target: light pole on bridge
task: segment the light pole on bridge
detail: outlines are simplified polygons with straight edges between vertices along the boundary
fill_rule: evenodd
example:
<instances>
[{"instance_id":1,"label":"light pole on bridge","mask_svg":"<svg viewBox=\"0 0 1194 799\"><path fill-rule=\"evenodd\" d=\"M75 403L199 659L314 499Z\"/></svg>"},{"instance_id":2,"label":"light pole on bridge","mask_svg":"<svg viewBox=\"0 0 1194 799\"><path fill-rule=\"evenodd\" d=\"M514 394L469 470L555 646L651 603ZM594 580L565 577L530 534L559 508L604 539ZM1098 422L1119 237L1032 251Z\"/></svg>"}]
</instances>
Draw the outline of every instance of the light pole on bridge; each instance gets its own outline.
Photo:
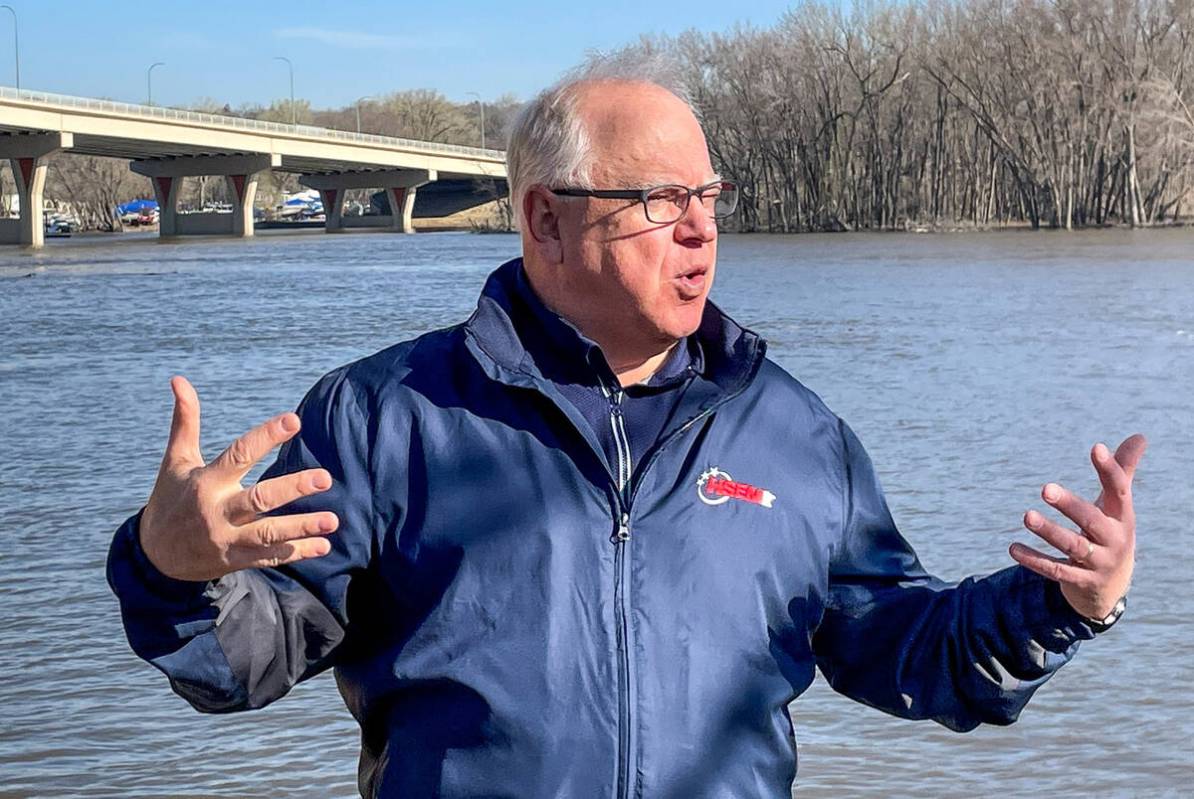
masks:
<instances>
[{"instance_id":1,"label":"light pole on bridge","mask_svg":"<svg viewBox=\"0 0 1194 799\"><path fill-rule=\"evenodd\" d=\"M365 96L357 99L355 104L356 118L356 131L359 135L361 132L361 121L360 106L363 101L374 99L372 96Z\"/></svg>"},{"instance_id":2,"label":"light pole on bridge","mask_svg":"<svg viewBox=\"0 0 1194 799\"><path fill-rule=\"evenodd\" d=\"M272 59L283 61L287 64L289 72L290 98L292 125L297 125L297 115L294 96L294 76L293 65L289 58L281 56L277 56Z\"/></svg>"},{"instance_id":3,"label":"light pole on bridge","mask_svg":"<svg viewBox=\"0 0 1194 799\"><path fill-rule=\"evenodd\" d=\"M154 62L147 70L147 106L153 106L152 95L152 73L155 67L165 66L165 62Z\"/></svg>"},{"instance_id":4,"label":"light pole on bridge","mask_svg":"<svg viewBox=\"0 0 1194 799\"><path fill-rule=\"evenodd\" d=\"M6 9L11 13L13 20L14 58L15 64L15 78L16 88L19 93L21 85L20 80L19 57L19 47L18 24L16 11L10 5L4 4L0 8Z\"/></svg>"},{"instance_id":5,"label":"light pole on bridge","mask_svg":"<svg viewBox=\"0 0 1194 799\"><path fill-rule=\"evenodd\" d=\"M475 92L466 92L467 95L475 96L479 107L480 117L480 145L481 149L485 149L485 132L484 109L484 104L479 94Z\"/></svg>"}]
</instances>

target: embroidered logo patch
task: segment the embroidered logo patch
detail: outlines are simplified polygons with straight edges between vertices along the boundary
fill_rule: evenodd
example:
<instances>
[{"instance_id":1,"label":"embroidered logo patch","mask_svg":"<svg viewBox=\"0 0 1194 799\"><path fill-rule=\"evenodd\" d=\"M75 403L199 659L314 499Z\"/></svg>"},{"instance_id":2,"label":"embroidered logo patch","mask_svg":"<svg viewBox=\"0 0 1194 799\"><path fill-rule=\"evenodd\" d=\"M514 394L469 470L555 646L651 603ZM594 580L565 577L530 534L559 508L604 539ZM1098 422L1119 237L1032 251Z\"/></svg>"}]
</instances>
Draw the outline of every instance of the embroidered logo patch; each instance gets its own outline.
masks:
<instances>
[{"instance_id":1,"label":"embroidered logo patch","mask_svg":"<svg viewBox=\"0 0 1194 799\"><path fill-rule=\"evenodd\" d=\"M732 499L736 499L767 508L772 508L776 497L772 492L746 483L734 481L728 473L712 466L701 474L697 482L697 493L701 501L712 506L720 505Z\"/></svg>"}]
</instances>

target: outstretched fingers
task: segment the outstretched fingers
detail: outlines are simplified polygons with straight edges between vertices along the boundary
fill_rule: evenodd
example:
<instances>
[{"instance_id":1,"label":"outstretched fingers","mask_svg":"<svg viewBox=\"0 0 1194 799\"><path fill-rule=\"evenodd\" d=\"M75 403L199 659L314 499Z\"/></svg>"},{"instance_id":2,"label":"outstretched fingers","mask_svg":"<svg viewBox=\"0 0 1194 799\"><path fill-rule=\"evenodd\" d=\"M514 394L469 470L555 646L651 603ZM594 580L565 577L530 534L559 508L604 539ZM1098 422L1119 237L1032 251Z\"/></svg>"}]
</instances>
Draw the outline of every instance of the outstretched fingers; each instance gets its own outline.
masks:
<instances>
[{"instance_id":1,"label":"outstretched fingers","mask_svg":"<svg viewBox=\"0 0 1194 799\"><path fill-rule=\"evenodd\" d=\"M1024 526L1033 533L1067 556L1071 562L1086 566L1097 566L1102 563L1106 551L1104 547L1097 545L1090 539L1048 519L1037 511L1031 510L1024 515Z\"/></svg>"},{"instance_id":2,"label":"outstretched fingers","mask_svg":"<svg viewBox=\"0 0 1194 799\"><path fill-rule=\"evenodd\" d=\"M225 507L227 518L234 523L247 523L266 513L284 506L300 498L328 490L332 485L332 477L326 469L316 468L259 481L229 498Z\"/></svg>"},{"instance_id":3,"label":"outstretched fingers","mask_svg":"<svg viewBox=\"0 0 1194 799\"><path fill-rule=\"evenodd\" d=\"M318 537L309 537L279 543L263 547L235 547L229 551L229 564L233 570L253 568L271 568L286 564L327 555L331 549L331 544L327 539Z\"/></svg>"},{"instance_id":4,"label":"outstretched fingers","mask_svg":"<svg viewBox=\"0 0 1194 799\"><path fill-rule=\"evenodd\" d=\"M208 467L228 478L239 480L259 461L273 449L293 437L300 429L299 417L292 411L275 417L250 430L235 440Z\"/></svg>"},{"instance_id":5,"label":"outstretched fingers","mask_svg":"<svg viewBox=\"0 0 1194 799\"><path fill-rule=\"evenodd\" d=\"M1049 556L1035 549L1016 542L1009 549L1010 556L1019 564L1051 580L1088 590L1097 585L1099 578L1096 572L1071 563L1068 560Z\"/></svg>"},{"instance_id":6,"label":"outstretched fingers","mask_svg":"<svg viewBox=\"0 0 1194 799\"><path fill-rule=\"evenodd\" d=\"M1116 526L1099 507L1055 483L1049 483L1044 486L1041 493L1042 498L1072 521L1089 537L1097 543L1107 543L1116 536Z\"/></svg>"},{"instance_id":7,"label":"outstretched fingers","mask_svg":"<svg viewBox=\"0 0 1194 799\"><path fill-rule=\"evenodd\" d=\"M283 516L268 516L239 527L235 547L255 548L269 547L307 537L325 535L335 531L338 527L339 521L335 513L328 511Z\"/></svg>"},{"instance_id":8,"label":"outstretched fingers","mask_svg":"<svg viewBox=\"0 0 1194 799\"><path fill-rule=\"evenodd\" d=\"M1134 566L1135 523L1131 499L1131 479L1147 444L1142 436L1133 435L1121 444L1114 456L1100 443L1091 450L1091 458L1102 484L1102 492L1092 504L1055 483L1047 483L1042 490L1043 499L1077 525L1081 533L1050 521L1033 510L1024 515L1025 526L1039 537L1059 550L1066 558L1052 557L1020 543L1010 545L1009 554L1020 565L1060 584L1062 594L1073 609L1088 619L1104 619L1129 587Z\"/></svg>"},{"instance_id":9,"label":"outstretched fingers","mask_svg":"<svg viewBox=\"0 0 1194 799\"><path fill-rule=\"evenodd\" d=\"M266 517L237 528L236 540L227 548L225 557L229 571L251 568L272 567L329 554L332 544L324 537L338 528L339 518L332 512L314 513Z\"/></svg>"}]
</instances>

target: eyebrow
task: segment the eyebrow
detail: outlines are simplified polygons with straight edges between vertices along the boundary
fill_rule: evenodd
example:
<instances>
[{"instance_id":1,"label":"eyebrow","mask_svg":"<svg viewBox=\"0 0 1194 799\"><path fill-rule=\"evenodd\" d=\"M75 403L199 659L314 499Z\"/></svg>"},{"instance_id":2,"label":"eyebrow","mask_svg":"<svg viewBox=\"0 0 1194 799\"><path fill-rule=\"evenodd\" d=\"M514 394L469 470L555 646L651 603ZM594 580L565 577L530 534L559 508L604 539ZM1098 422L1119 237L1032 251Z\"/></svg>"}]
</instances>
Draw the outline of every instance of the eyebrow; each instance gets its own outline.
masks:
<instances>
[{"instance_id":1,"label":"eyebrow","mask_svg":"<svg viewBox=\"0 0 1194 799\"><path fill-rule=\"evenodd\" d=\"M644 189L651 188L662 185L683 185L676 182L674 178L671 178L655 175L643 180L630 182L625 188L634 189ZM720 182L725 179L718 173L714 173L713 176L698 185L702 186Z\"/></svg>"}]
</instances>

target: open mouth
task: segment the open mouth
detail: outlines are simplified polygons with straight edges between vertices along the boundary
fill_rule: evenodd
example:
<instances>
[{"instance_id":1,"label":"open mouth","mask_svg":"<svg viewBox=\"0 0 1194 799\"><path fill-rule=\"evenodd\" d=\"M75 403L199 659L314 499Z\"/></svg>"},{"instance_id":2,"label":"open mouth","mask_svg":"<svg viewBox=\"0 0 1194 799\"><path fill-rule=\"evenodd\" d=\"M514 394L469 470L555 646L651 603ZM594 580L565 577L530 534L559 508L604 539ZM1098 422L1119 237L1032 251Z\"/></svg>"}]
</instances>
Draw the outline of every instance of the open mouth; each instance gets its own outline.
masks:
<instances>
[{"instance_id":1,"label":"open mouth","mask_svg":"<svg viewBox=\"0 0 1194 799\"><path fill-rule=\"evenodd\" d=\"M705 289L707 278L708 268L701 265L679 275L675 278L680 290L681 296L687 299L697 299Z\"/></svg>"}]
</instances>

